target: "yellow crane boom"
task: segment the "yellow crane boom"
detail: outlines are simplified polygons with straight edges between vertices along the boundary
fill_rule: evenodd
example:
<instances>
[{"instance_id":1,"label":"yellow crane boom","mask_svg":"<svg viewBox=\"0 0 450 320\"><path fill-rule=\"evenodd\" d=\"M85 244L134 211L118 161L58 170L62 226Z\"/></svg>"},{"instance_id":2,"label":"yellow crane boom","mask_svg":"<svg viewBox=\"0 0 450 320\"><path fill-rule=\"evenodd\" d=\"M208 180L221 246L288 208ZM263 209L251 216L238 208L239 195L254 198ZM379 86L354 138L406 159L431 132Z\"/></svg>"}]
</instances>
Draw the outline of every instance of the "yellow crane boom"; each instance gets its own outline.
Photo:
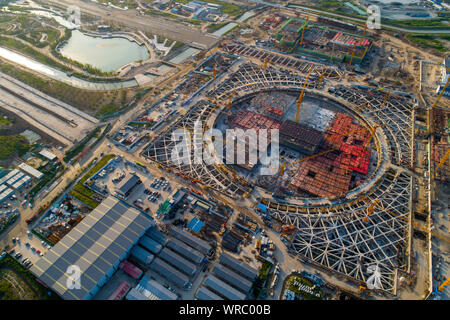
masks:
<instances>
[{"instance_id":1,"label":"yellow crane boom","mask_svg":"<svg viewBox=\"0 0 450 320\"><path fill-rule=\"evenodd\" d=\"M306 77L302 90L297 102L296 123L297 121L298 123L300 109L302 102L304 94L305 89L310 75L314 66L314 64L312 64Z\"/></svg>"},{"instance_id":2,"label":"yellow crane boom","mask_svg":"<svg viewBox=\"0 0 450 320\"><path fill-rule=\"evenodd\" d=\"M444 164L450 155L450 149L447 149L447 150L445 154L439 163L435 170L437 173L437 169L438 171Z\"/></svg>"}]
</instances>

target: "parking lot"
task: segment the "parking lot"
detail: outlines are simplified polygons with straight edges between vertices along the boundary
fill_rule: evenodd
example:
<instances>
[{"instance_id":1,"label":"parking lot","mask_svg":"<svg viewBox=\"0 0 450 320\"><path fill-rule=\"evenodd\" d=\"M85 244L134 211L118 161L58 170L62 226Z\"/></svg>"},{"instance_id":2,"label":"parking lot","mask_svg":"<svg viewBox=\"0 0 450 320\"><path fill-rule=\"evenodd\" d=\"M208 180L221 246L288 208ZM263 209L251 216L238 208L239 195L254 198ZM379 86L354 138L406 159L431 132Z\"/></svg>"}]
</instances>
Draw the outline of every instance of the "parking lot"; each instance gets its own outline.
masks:
<instances>
[{"instance_id":1,"label":"parking lot","mask_svg":"<svg viewBox=\"0 0 450 320\"><path fill-rule=\"evenodd\" d=\"M158 209L160 204L163 202L172 194L177 190L175 183L169 183L165 178L158 176L154 176L146 170L135 164L125 159L121 161L117 161L111 172L106 169L104 173L100 172L95 180L96 186L107 191L112 195L116 195L116 190L122 183L133 175L135 175L139 177L142 183L138 185L131 191L129 196L124 200L131 205L137 207L153 216L153 215Z\"/></svg>"},{"instance_id":2,"label":"parking lot","mask_svg":"<svg viewBox=\"0 0 450 320\"><path fill-rule=\"evenodd\" d=\"M20 237L15 238L11 245L11 250L12 254L19 262L23 263L27 259L33 264L44 254L52 247L44 243L36 236L30 232Z\"/></svg>"}]
</instances>

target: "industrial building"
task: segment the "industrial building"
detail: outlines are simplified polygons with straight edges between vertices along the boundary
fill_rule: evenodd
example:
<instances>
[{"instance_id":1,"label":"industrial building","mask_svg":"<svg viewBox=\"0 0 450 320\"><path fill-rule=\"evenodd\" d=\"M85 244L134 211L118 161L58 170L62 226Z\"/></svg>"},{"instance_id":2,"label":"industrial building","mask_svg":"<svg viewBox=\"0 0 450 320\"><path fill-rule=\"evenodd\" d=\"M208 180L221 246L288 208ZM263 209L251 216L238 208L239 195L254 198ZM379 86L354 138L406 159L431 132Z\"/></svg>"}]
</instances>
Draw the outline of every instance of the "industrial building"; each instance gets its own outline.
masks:
<instances>
[{"instance_id":1,"label":"industrial building","mask_svg":"<svg viewBox=\"0 0 450 320\"><path fill-rule=\"evenodd\" d=\"M174 226L175 227L172 227L170 231L170 235L182 241L205 254L207 254L211 249L211 245L205 241L179 228Z\"/></svg>"},{"instance_id":2,"label":"industrial building","mask_svg":"<svg viewBox=\"0 0 450 320\"><path fill-rule=\"evenodd\" d=\"M181 288L186 286L189 282L189 278L185 275L159 258L154 259L154 260L150 266L151 269L175 284L177 286Z\"/></svg>"},{"instance_id":3,"label":"industrial building","mask_svg":"<svg viewBox=\"0 0 450 320\"><path fill-rule=\"evenodd\" d=\"M140 263L144 265L148 265L153 261L154 257L155 256L148 251L141 247L137 245L133 247L130 252L131 256L135 259Z\"/></svg>"},{"instance_id":4,"label":"industrial building","mask_svg":"<svg viewBox=\"0 0 450 320\"><path fill-rule=\"evenodd\" d=\"M247 294L249 292L252 287L252 282L229 269L224 266L220 264L216 264L212 271L217 277L226 282L235 288L243 293Z\"/></svg>"},{"instance_id":5,"label":"industrial building","mask_svg":"<svg viewBox=\"0 0 450 320\"><path fill-rule=\"evenodd\" d=\"M219 279L213 275L208 275L203 285L207 287L217 294L229 300L244 300L246 297L246 295L233 288L226 283Z\"/></svg>"},{"instance_id":6,"label":"industrial building","mask_svg":"<svg viewBox=\"0 0 450 320\"><path fill-rule=\"evenodd\" d=\"M178 269L182 272L189 276L193 276L197 270L196 266L181 256L174 252L168 248L164 248L159 254L159 258L163 259L166 262Z\"/></svg>"},{"instance_id":7,"label":"industrial building","mask_svg":"<svg viewBox=\"0 0 450 320\"><path fill-rule=\"evenodd\" d=\"M116 187L115 191L120 195L126 198L128 197L134 188L142 183L141 179L136 175L134 174L129 177L125 179Z\"/></svg>"},{"instance_id":8,"label":"industrial building","mask_svg":"<svg viewBox=\"0 0 450 320\"><path fill-rule=\"evenodd\" d=\"M222 253L220 257L219 258L220 263L229 268L233 270L244 277L252 281L256 278L258 274L257 270L249 266L249 265L242 261L237 260L237 259L230 255L226 253Z\"/></svg>"},{"instance_id":9,"label":"industrial building","mask_svg":"<svg viewBox=\"0 0 450 320\"><path fill-rule=\"evenodd\" d=\"M140 245L146 249L154 254L157 254L161 251L162 247L163 246L150 238L144 235L141 239L140 238L139 245Z\"/></svg>"},{"instance_id":10,"label":"industrial building","mask_svg":"<svg viewBox=\"0 0 450 320\"><path fill-rule=\"evenodd\" d=\"M24 172L34 178L38 180L42 178L44 174L41 172L28 165L25 163L21 163L18 167Z\"/></svg>"},{"instance_id":11,"label":"industrial building","mask_svg":"<svg viewBox=\"0 0 450 320\"><path fill-rule=\"evenodd\" d=\"M199 300L225 300L207 288L203 286L201 286L198 290L196 295Z\"/></svg>"},{"instance_id":12,"label":"industrial building","mask_svg":"<svg viewBox=\"0 0 450 320\"><path fill-rule=\"evenodd\" d=\"M141 212L114 197L109 196L79 223L50 250L32 266L31 271L38 279L65 299L70 300L86 300L91 299L116 271L119 267L120 262L126 258L133 247L139 239L154 223L152 219ZM69 276L73 271L69 268L74 265L78 266L81 272L80 287L71 289L67 285L72 283Z\"/></svg>"},{"instance_id":13,"label":"industrial building","mask_svg":"<svg viewBox=\"0 0 450 320\"><path fill-rule=\"evenodd\" d=\"M167 247L181 255L192 262L198 265L199 264L203 261L204 257L205 256L198 251L191 247L176 239L172 239L167 242Z\"/></svg>"},{"instance_id":14,"label":"industrial building","mask_svg":"<svg viewBox=\"0 0 450 320\"><path fill-rule=\"evenodd\" d=\"M134 291L130 296L131 299L127 298L129 300L144 300L177 300L178 296L154 280L153 280L146 276L144 276L134 290L140 294L136 294Z\"/></svg>"},{"instance_id":15,"label":"industrial building","mask_svg":"<svg viewBox=\"0 0 450 320\"><path fill-rule=\"evenodd\" d=\"M167 241L167 237L155 227L151 227L147 232L146 235L155 241L164 246Z\"/></svg>"}]
</instances>

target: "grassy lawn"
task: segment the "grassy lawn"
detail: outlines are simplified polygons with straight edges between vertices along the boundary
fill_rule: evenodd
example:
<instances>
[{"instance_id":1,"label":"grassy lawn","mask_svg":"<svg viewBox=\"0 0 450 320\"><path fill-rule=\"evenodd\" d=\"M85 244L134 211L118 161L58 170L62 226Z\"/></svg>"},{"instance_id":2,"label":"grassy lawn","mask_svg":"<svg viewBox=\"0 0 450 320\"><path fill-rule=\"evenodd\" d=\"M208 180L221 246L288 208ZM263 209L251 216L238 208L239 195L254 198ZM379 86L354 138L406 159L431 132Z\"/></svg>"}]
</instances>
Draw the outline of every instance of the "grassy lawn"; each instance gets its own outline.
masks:
<instances>
[{"instance_id":1,"label":"grassy lawn","mask_svg":"<svg viewBox=\"0 0 450 320\"><path fill-rule=\"evenodd\" d=\"M84 186L84 182L88 180L91 177L99 170L104 166L112 159L116 156L114 154L110 154L105 156L88 171L80 180L74 187L69 194L73 196L87 205L93 208L97 207L100 203L97 201L92 199L92 196L96 193Z\"/></svg>"},{"instance_id":2,"label":"grassy lawn","mask_svg":"<svg viewBox=\"0 0 450 320\"><path fill-rule=\"evenodd\" d=\"M221 23L215 23L208 25L207 30L211 33L218 30L228 24L228 22L225 22Z\"/></svg>"},{"instance_id":3,"label":"grassy lawn","mask_svg":"<svg viewBox=\"0 0 450 320\"><path fill-rule=\"evenodd\" d=\"M18 80L23 82L47 94L63 101L73 106L90 114L94 115L101 107L105 105L117 103L120 99L118 95L119 90L106 92L85 90L73 87L67 84L51 79L41 77L12 65L12 64L0 61L0 71L5 73L13 77ZM132 88L125 91L133 90Z\"/></svg>"},{"instance_id":4,"label":"grassy lawn","mask_svg":"<svg viewBox=\"0 0 450 320\"><path fill-rule=\"evenodd\" d=\"M284 289L288 289L294 292L298 295L302 297L307 300L321 300L323 297L323 292L320 288L316 287L313 290L314 285L312 282L305 278L299 275L292 275L286 280ZM300 284L301 286L310 287L312 290L313 294L310 293L300 289Z\"/></svg>"},{"instance_id":5,"label":"grassy lawn","mask_svg":"<svg viewBox=\"0 0 450 320\"><path fill-rule=\"evenodd\" d=\"M37 282L33 274L16 260L8 254L0 262L0 300L17 300L21 299L32 300L60 300L59 296L54 293Z\"/></svg>"},{"instance_id":6,"label":"grassy lawn","mask_svg":"<svg viewBox=\"0 0 450 320\"><path fill-rule=\"evenodd\" d=\"M30 46L26 45L20 41L15 39L9 38L0 35L0 45L17 51L33 59L42 63L59 69L65 72L70 71L71 69L51 58L34 49Z\"/></svg>"},{"instance_id":7,"label":"grassy lawn","mask_svg":"<svg viewBox=\"0 0 450 320\"><path fill-rule=\"evenodd\" d=\"M221 12L230 16L233 17L237 16L242 13L243 8L240 7L240 6L223 1L219 0L202 0L202 1L215 4L222 5ZM186 4L190 2L192 0L175 0L175 2Z\"/></svg>"},{"instance_id":8,"label":"grassy lawn","mask_svg":"<svg viewBox=\"0 0 450 320\"><path fill-rule=\"evenodd\" d=\"M13 155L17 152L19 156L23 155L29 150L30 146L25 138L19 135L11 135L7 136L0 136L0 160L4 160Z\"/></svg>"},{"instance_id":9,"label":"grassy lawn","mask_svg":"<svg viewBox=\"0 0 450 320\"><path fill-rule=\"evenodd\" d=\"M97 111L96 116L97 117L101 118L102 117L116 112L120 110L121 108L121 106L112 104L108 104L103 106Z\"/></svg>"},{"instance_id":10,"label":"grassy lawn","mask_svg":"<svg viewBox=\"0 0 450 320\"><path fill-rule=\"evenodd\" d=\"M414 44L422 48L427 49L434 49L440 52L444 53L449 50L446 47L440 39L443 40L450 41L450 35L446 34L409 34L405 37L409 40Z\"/></svg>"}]
</instances>

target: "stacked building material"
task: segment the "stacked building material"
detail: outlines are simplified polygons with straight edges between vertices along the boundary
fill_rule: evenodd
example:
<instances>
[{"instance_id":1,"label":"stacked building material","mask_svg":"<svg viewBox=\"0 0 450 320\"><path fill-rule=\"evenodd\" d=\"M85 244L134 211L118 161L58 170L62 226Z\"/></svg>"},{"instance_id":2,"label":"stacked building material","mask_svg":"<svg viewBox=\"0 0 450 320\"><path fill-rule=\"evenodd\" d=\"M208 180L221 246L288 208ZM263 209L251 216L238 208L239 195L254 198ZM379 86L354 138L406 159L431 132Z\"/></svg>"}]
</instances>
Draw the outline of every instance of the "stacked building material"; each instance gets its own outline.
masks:
<instances>
[{"instance_id":1,"label":"stacked building material","mask_svg":"<svg viewBox=\"0 0 450 320\"><path fill-rule=\"evenodd\" d=\"M334 160L336 160L326 156L320 156L307 160L306 160L301 163L297 172L292 179L290 183L290 188L296 190L300 189L301 190L320 197L328 197L345 193L349 190L350 183L352 174L352 170L347 170L339 166L334 166Z\"/></svg>"},{"instance_id":2,"label":"stacked building material","mask_svg":"<svg viewBox=\"0 0 450 320\"><path fill-rule=\"evenodd\" d=\"M342 154L336 158L335 165L340 167L346 169L354 170L361 173L366 174L368 173L369 164L370 160L370 153L364 148L359 146L351 145L343 143L341 147Z\"/></svg>"},{"instance_id":3,"label":"stacked building material","mask_svg":"<svg viewBox=\"0 0 450 320\"><path fill-rule=\"evenodd\" d=\"M290 120L287 120L281 125L280 130L280 143L309 154L313 154L317 149L322 141L323 137L322 132L307 126L295 122Z\"/></svg>"},{"instance_id":4,"label":"stacked building material","mask_svg":"<svg viewBox=\"0 0 450 320\"><path fill-rule=\"evenodd\" d=\"M239 128L244 130L253 129L257 130L262 129L279 129L281 125L281 122L267 116L250 111L246 110L241 110L236 116L233 120L230 125L231 128Z\"/></svg>"},{"instance_id":5,"label":"stacked building material","mask_svg":"<svg viewBox=\"0 0 450 320\"><path fill-rule=\"evenodd\" d=\"M370 132L358 124L353 123L353 117L349 115L342 113L337 113L332 124L325 134L325 142L326 146L335 149L339 150L344 142L351 145L351 144L360 146L364 146L368 144L370 140Z\"/></svg>"}]
</instances>

